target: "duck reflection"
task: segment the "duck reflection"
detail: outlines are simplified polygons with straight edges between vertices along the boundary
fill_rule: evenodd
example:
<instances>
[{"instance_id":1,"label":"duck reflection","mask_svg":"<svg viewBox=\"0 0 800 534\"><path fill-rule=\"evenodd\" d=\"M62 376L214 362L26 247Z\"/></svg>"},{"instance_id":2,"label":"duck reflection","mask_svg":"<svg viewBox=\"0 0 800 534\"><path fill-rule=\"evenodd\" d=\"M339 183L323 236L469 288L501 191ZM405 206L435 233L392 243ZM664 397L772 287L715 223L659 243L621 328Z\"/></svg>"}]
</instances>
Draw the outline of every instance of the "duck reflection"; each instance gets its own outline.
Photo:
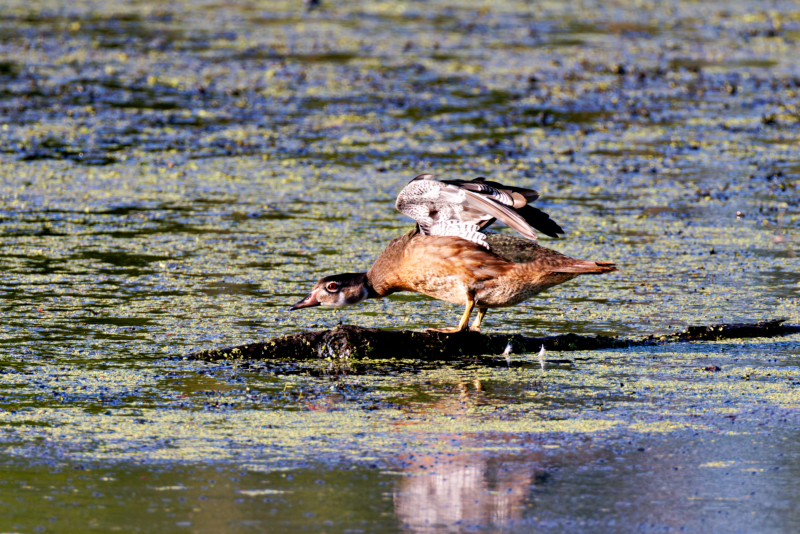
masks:
<instances>
[{"instance_id":1,"label":"duck reflection","mask_svg":"<svg viewBox=\"0 0 800 534\"><path fill-rule=\"evenodd\" d=\"M523 518L528 494L532 486L545 481L545 474L530 467L536 463L536 458L488 458L473 456L469 454L400 457L409 465L404 471L408 475L400 482L394 495L395 510L398 518L409 531L417 533L440 532L459 532L487 526L500 527L508 525ZM463 444L463 448L470 449L469 444ZM445 436L456 440L458 436Z\"/></svg>"},{"instance_id":2,"label":"duck reflection","mask_svg":"<svg viewBox=\"0 0 800 534\"><path fill-rule=\"evenodd\" d=\"M533 452L529 455L487 456L466 452L486 447L486 436L474 436L461 434L437 435L431 437L430 450L441 450L442 443L447 443L449 449L462 452L424 455L408 454L398 456L397 460L405 477L400 481L394 494L395 511L404 528L414 533L471 531L478 527L502 527L522 519L527 505L526 500L532 487L545 481L546 474L533 466L541 464L540 454ZM425 410L458 417L465 415L471 407L493 403L486 397L484 385L477 379L461 382L453 389L453 393L427 405Z\"/></svg>"}]
</instances>

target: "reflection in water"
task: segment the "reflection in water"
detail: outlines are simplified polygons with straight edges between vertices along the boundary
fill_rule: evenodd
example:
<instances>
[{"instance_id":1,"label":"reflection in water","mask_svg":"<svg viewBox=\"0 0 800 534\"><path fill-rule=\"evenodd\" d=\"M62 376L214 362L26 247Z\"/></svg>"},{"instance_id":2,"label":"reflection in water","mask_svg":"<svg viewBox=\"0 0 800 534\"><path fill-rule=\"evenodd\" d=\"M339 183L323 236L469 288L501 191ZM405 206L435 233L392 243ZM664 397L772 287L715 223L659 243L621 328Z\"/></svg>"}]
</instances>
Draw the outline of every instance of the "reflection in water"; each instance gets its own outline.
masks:
<instances>
[{"instance_id":1,"label":"reflection in water","mask_svg":"<svg viewBox=\"0 0 800 534\"><path fill-rule=\"evenodd\" d=\"M482 526L504 527L523 518L525 496L538 476L529 463L521 469L517 461L513 463L499 459L488 459L467 454L453 456L400 457L400 461L408 461L411 465L406 471L409 475L401 481L394 496L397 516L406 528L416 533L439 532L457 532ZM457 435L446 437L456 439ZM543 480L543 474L538 477Z\"/></svg>"},{"instance_id":2,"label":"reflection in water","mask_svg":"<svg viewBox=\"0 0 800 534\"><path fill-rule=\"evenodd\" d=\"M544 480L544 473L537 473L533 465L537 464L538 455L511 458L497 457L492 458L467 452L445 454L418 455L408 454L397 456L405 476L400 482L394 496L397 516L406 528L413 532L455 532L487 525L501 527L522 519L525 497L537 478ZM468 411L478 406L489 404L484 385L477 377L470 382L459 382L453 389L454 394L445 396L419 410L423 412L431 411L459 418L467 415ZM485 440L463 434L433 435L429 449L436 450L445 442L450 450L463 451L477 450L485 444Z\"/></svg>"}]
</instances>

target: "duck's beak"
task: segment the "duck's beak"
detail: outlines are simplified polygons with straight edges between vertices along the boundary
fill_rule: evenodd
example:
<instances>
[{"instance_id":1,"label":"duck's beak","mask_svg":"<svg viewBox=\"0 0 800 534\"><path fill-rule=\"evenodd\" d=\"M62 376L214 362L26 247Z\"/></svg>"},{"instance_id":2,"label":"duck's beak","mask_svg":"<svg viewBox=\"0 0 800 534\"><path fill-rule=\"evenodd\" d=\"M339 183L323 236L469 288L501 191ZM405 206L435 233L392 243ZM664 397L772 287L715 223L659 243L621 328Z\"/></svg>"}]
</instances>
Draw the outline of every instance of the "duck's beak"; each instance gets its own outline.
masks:
<instances>
[{"instance_id":1,"label":"duck's beak","mask_svg":"<svg viewBox=\"0 0 800 534\"><path fill-rule=\"evenodd\" d=\"M316 306L320 305L320 303L317 299L316 296L318 289L310 293L304 298L295 304L288 308L288 311L304 308Z\"/></svg>"}]
</instances>

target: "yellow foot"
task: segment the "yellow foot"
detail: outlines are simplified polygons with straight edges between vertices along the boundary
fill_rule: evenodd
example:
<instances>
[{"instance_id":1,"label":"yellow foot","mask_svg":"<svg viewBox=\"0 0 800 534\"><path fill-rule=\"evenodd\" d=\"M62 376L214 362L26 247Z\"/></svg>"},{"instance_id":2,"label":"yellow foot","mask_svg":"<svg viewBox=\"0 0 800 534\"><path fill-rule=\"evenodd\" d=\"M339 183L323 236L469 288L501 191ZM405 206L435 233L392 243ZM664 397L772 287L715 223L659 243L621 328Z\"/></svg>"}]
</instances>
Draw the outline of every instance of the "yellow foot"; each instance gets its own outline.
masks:
<instances>
[{"instance_id":1,"label":"yellow foot","mask_svg":"<svg viewBox=\"0 0 800 534\"><path fill-rule=\"evenodd\" d=\"M470 332L474 332L479 333L480 331L480 326L471 326L469 329Z\"/></svg>"},{"instance_id":2,"label":"yellow foot","mask_svg":"<svg viewBox=\"0 0 800 534\"><path fill-rule=\"evenodd\" d=\"M469 317L474 305L474 301L471 295L469 295L469 298L466 304L465 311L459 322L458 326L449 328L427 329L427 332L451 333L458 333L466 330L469 319Z\"/></svg>"},{"instance_id":3,"label":"yellow foot","mask_svg":"<svg viewBox=\"0 0 800 534\"><path fill-rule=\"evenodd\" d=\"M432 328L426 329L426 332L431 333L458 333L463 331L465 330L458 327L451 327L449 328Z\"/></svg>"}]
</instances>

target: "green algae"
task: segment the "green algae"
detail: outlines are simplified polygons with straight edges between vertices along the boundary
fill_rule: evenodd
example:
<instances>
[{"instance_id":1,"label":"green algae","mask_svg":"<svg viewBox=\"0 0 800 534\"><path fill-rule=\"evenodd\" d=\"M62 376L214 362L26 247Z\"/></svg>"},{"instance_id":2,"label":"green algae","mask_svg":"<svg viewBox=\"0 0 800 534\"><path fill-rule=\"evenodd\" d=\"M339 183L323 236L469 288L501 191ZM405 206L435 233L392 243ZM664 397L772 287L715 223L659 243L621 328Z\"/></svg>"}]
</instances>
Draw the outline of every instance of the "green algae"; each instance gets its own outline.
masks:
<instances>
[{"instance_id":1,"label":"green algae","mask_svg":"<svg viewBox=\"0 0 800 534\"><path fill-rule=\"evenodd\" d=\"M782 346L797 346L796 334L778 342L766 339L745 343L718 342L583 353L548 353L544 371L534 355L513 357L518 364L508 369L424 364L404 368L391 361L374 362L366 374L357 373L358 364L330 367L324 363L300 363L282 369L266 364L261 371L227 365L206 367L206 372L176 361L167 380L155 379L152 371L63 369L55 376L37 370L2 374L4 397L19 408L3 414L7 441L24 443L26 437L71 444L70 459L95 461L144 460L198 461L255 459L272 450L284 461L302 461L312 439L315 459L369 451L377 456L390 455L407 436L394 432L398 425L418 435L504 433L512 436L589 434L606 431L641 434L687 432L720 433L760 433L765 412L788 428L799 424L800 382L796 365L754 364L753 350L769 353ZM40 389L57 395L60 405L43 402ZM24 454L25 446L7 448L8 453ZM154 447L149 440L163 440L166 445ZM723 370L708 370L712 361ZM725 417L734 416L735 426Z\"/></svg>"}]
</instances>

